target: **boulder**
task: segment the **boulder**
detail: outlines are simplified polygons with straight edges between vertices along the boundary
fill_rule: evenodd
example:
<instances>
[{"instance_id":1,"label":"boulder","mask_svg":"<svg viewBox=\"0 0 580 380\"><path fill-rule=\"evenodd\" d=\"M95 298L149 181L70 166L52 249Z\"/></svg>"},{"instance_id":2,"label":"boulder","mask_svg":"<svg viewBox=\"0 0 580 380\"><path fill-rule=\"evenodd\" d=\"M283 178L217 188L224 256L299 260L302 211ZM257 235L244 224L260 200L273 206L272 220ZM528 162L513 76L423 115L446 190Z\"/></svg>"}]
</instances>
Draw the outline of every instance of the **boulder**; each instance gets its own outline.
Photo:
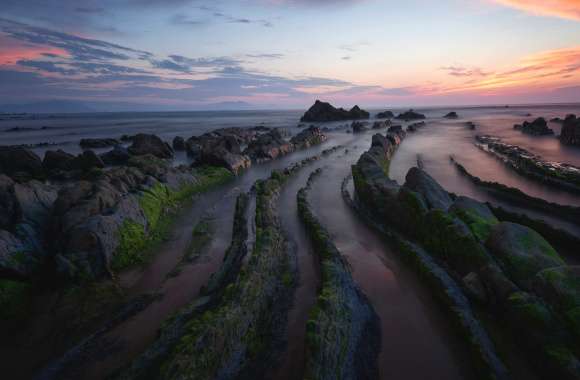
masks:
<instances>
[{"instance_id":1,"label":"boulder","mask_svg":"<svg viewBox=\"0 0 580 380\"><path fill-rule=\"evenodd\" d=\"M250 143L244 152L244 154L250 157L254 160L260 161L276 159L280 156L285 155L293 151L294 149L293 145L285 140L278 129L274 129L269 132L260 135ZM231 149L226 149L232 153L239 154L239 149Z\"/></svg>"},{"instance_id":2,"label":"boulder","mask_svg":"<svg viewBox=\"0 0 580 380\"><path fill-rule=\"evenodd\" d=\"M15 146L17 147L0 147L0 173L4 173L12 177L18 175L20 176L31 177L41 176L43 172L42 167L42 162L39 156L33 152L25 148Z\"/></svg>"},{"instance_id":3,"label":"boulder","mask_svg":"<svg viewBox=\"0 0 580 380\"><path fill-rule=\"evenodd\" d=\"M165 159L169 159L173 157L173 151L171 147L166 143L162 141L159 137L155 135L143 134L139 134L134 136L132 145L128 149L130 154L135 155L140 155L151 154L159 158Z\"/></svg>"},{"instance_id":4,"label":"boulder","mask_svg":"<svg viewBox=\"0 0 580 380\"><path fill-rule=\"evenodd\" d=\"M64 151L59 149L55 151L46 151L43 162L43 168L48 172L56 170L67 171L65 170L70 170L71 164L75 157L75 156Z\"/></svg>"},{"instance_id":5,"label":"boulder","mask_svg":"<svg viewBox=\"0 0 580 380\"><path fill-rule=\"evenodd\" d=\"M80 154L72 160L69 165L71 169L86 171L96 168L103 168L106 166L102 160L93 150L87 150Z\"/></svg>"},{"instance_id":6,"label":"boulder","mask_svg":"<svg viewBox=\"0 0 580 380\"><path fill-rule=\"evenodd\" d=\"M444 118L451 119L457 119L459 117L457 113L453 111L448 113L444 116Z\"/></svg>"},{"instance_id":7,"label":"boulder","mask_svg":"<svg viewBox=\"0 0 580 380\"><path fill-rule=\"evenodd\" d=\"M299 133L290 139L290 143L294 146L295 149L305 149L311 146L317 145L322 143L322 142L326 141L327 137L318 127L314 126L310 126Z\"/></svg>"},{"instance_id":8,"label":"boulder","mask_svg":"<svg viewBox=\"0 0 580 380\"><path fill-rule=\"evenodd\" d=\"M408 172L406 176L406 182L403 186L422 195L426 202L428 207L442 210L447 211L453 202L449 195L431 176L424 171L416 167L412 167Z\"/></svg>"},{"instance_id":9,"label":"boulder","mask_svg":"<svg viewBox=\"0 0 580 380\"><path fill-rule=\"evenodd\" d=\"M381 112L376 115L376 118L381 119L385 118L386 119L393 118L394 116L393 112L391 111L383 111L385 112Z\"/></svg>"},{"instance_id":10,"label":"boulder","mask_svg":"<svg viewBox=\"0 0 580 380\"><path fill-rule=\"evenodd\" d=\"M493 226L500 222L498 220L486 204L464 196L460 196L455 199L449 210L449 211L460 218L464 222L468 225L473 234L481 241L484 242L488 237Z\"/></svg>"},{"instance_id":11,"label":"boulder","mask_svg":"<svg viewBox=\"0 0 580 380\"><path fill-rule=\"evenodd\" d=\"M377 121L373 123L372 129L381 129L388 128L391 124L390 120L385 120L387 121Z\"/></svg>"},{"instance_id":12,"label":"boulder","mask_svg":"<svg viewBox=\"0 0 580 380\"><path fill-rule=\"evenodd\" d=\"M357 106L355 106L349 111L342 108L336 108L329 103L323 102L316 100L315 104L303 115L300 121L303 122L318 122L337 121L346 120L367 119L371 116L368 112L361 109Z\"/></svg>"},{"instance_id":13,"label":"boulder","mask_svg":"<svg viewBox=\"0 0 580 380\"><path fill-rule=\"evenodd\" d=\"M418 122L411 124L407 127L407 131L410 132L415 132L420 128L424 127L426 124L425 122L421 121L422 122Z\"/></svg>"},{"instance_id":14,"label":"boulder","mask_svg":"<svg viewBox=\"0 0 580 380\"><path fill-rule=\"evenodd\" d=\"M519 130L524 133L536 136L545 135L553 135L554 133L553 129L548 128L546 120L544 118L540 117L531 122L524 121L524 123L520 125L518 124L514 125L514 129Z\"/></svg>"},{"instance_id":15,"label":"boulder","mask_svg":"<svg viewBox=\"0 0 580 380\"><path fill-rule=\"evenodd\" d=\"M107 165L121 165L126 164L131 156L130 155L128 149L120 145L116 145L111 151L104 153L100 155L101 160Z\"/></svg>"},{"instance_id":16,"label":"boulder","mask_svg":"<svg viewBox=\"0 0 580 380\"><path fill-rule=\"evenodd\" d=\"M30 280L33 275L38 271L40 262L37 257L28 245L11 232L0 229L0 278L4 279L23 280Z\"/></svg>"},{"instance_id":17,"label":"boulder","mask_svg":"<svg viewBox=\"0 0 580 380\"><path fill-rule=\"evenodd\" d=\"M580 146L580 118L578 118L574 115L568 115L563 122L560 138L561 143L568 145L573 145Z\"/></svg>"},{"instance_id":18,"label":"boulder","mask_svg":"<svg viewBox=\"0 0 580 380\"><path fill-rule=\"evenodd\" d=\"M88 138L86 139L81 139L80 141L80 145L83 149L87 149L104 148L118 145L121 143L117 140L112 138Z\"/></svg>"},{"instance_id":19,"label":"boulder","mask_svg":"<svg viewBox=\"0 0 580 380\"><path fill-rule=\"evenodd\" d=\"M409 110L396 116L396 119L408 121L413 120L417 120L424 119L427 117L424 115L416 112L412 109Z\"/></svg>"},{"instance_id":20,"label":"boulder","mask_svg":"<svg viewBox=\"0 0 580 380\"><path fill-rule=\"evenodd\" d=\"M513 223L505 222L501 222L492 227L488 238L485 244L496 258L508 276L517 284L521 287L528 290L532 288L532 284L537 273L545 269L564 265L564 261L560 257L554 249L543 237L533 230L525 226Z\"/></svg>"},{"instance_id":21,"label":"boulder","mask_svg":"<svg viewBox=\"0 0 580 380\"><path fill-rule=\"evenodd\" d=\"M484 304L487 300L487 295L485 287L477 273L471 272L465 276L462 280L464 286L470 296L480 302Z\"/></svg>"},{"instance_id":22,"label":"boulder","mask_svg":"<svg viewBox=\"0 0 580 380\"><path fill-rule=\"evenodd\" d=\"M204 151L200 158L196 163L199 164L204 164L223 167L229 170L236 175L240 174L245 169L249 168L251 165L251 159L246 155L232 153L222 147L209 151Z\"/></svg>"},{"instance_id":23,"label":"boulder","mask_svg":"<svg viewBox=\"0 0 580 380\"><path fill-rule=\"evenodd\" d=\"M183 137L177 136L173 139L172 145L174 150L177 151L182 151L186 150L185 139L184 141Z\"/></svg>"},{"instance_id":24,"label":"boulder","mask_svg":"<svg viewBox=\"0 0 580 380\"><path fill-rule=\"evenodd\" d=\"M368 127L368 123L366 122L355 121L351 123L352 132L355 133L360 133L364 132L368 130L367 125Z\"/></svg>"}]
</instances>

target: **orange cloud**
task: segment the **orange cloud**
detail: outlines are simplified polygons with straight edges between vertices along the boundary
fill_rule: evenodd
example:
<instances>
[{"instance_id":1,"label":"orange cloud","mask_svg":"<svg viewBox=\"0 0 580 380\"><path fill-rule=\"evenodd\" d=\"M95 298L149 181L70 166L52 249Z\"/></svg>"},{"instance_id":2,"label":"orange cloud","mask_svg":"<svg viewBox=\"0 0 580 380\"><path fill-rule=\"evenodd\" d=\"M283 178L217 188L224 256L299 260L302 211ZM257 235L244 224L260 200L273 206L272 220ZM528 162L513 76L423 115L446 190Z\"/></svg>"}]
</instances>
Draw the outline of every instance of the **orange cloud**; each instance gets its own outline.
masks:
<instances>
[{"instance_id":1,"label":"orange cloud","mask_svg":"<svg viewBox=\"0 0 580 380\"><path fill-rule=\"evenodd\" d=\"M543 15L555 16L569 19L580 20L580 0L492 0L492 1L511 7L523 10L534 14Z\"/></svg>"},{"instance_id":2,"label":"orange cloud","mask_svg":"<svg viewBox=\"0 0 580 380\"><path fill-rule=\"evenodd\" d=\"M48 54L49 55L68 56L68 53L62 49L46 46L40 46L21 43L12 39L0 35L0 66L11 65L15 65L19 60L36 59Z\"/></svg>"},{"instance_id":3,"label":"orange cloud","mask_svg":"<svg viewBox=\"0 0 580 380\"><path fill-rule=\"evenodd\" d=\"M579 47L542 52L525 58L520 62L507 70L499 71L480 79L472 79L457 85L451 85L446 87L443 92L472 91L477 92L522 91L533 88L540 88L551 89L563 86L576 84L580 83L580 45Z\"/></svg>"}]
</instances>

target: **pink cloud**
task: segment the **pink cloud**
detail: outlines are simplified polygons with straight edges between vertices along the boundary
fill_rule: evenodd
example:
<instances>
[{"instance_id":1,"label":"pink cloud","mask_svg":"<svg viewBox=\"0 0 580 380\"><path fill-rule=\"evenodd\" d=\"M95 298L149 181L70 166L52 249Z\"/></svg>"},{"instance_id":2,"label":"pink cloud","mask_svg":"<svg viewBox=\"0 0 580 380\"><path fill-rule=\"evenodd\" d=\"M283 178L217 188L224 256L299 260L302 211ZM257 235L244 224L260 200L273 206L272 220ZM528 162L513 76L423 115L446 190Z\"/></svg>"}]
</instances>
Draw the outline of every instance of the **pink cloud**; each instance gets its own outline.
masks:
<instances>
[{"instance_id":1,"label":"pink cloud","mask_svg":"<svg viewBox=\"0 0 580 380\"><path fill-rule=\"evenodd\" d=\"M494 2L507 6L523 10L530 13L538 15L542 15L555 16L569 19L580 20L580 1L576 0L491 0Z\"/></svg>"}]
</instances>

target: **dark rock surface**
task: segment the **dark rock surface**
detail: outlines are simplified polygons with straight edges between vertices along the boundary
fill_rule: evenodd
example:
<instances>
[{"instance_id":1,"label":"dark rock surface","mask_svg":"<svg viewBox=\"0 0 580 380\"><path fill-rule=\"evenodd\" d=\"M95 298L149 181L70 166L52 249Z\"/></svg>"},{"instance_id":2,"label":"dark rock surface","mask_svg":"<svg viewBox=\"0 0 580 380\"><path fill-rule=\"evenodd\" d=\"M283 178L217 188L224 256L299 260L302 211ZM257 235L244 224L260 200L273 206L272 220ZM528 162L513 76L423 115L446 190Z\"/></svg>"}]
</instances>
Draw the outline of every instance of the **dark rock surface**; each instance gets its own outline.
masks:
<instances>
[{"instance_id":1,"label":"dark rock surface","mask_svg":"<svg viewBox=\"0 0 580 380\"><path fill-rule=\"evenodd\" d=\"M55 170L65 171L70 169L71 163L75 158L75 156L59 149L60 150L54 151L47 151L44 158L43 163L43 167L45 171L49 172Z\"/></svg>"},{"instance_id":2,"label":"dark rock surface","mask_svg":"<svg viewBox=\"0 0 580 380\"><path fill-rule=\"evenodd\" d=\"M103 168L106 166L102 160L94 151L90 150L86 150L70 161L69 166L71 169L85 171L89 171L95 168Z\"/></svg>"},{"instance_id":3,"label":"dark rock surface","mask_svg":"<svg viewBox=\"0 0 580 380\"><path fill-rule=\"evenodd\" d=\"M285 140L278 129L273 129L270 131L260 135L250 142L244 153L246 155L257 161L267 160L271 160L287 154L294 150L294 145Z\"/></svg>"},{"instance_id":4,"label":"dark rock surface","mask_svg":"<svg viewBox=\"0 0 580 380\"><path fill-rule=\"evenodd\" d=\"M166 143L161 140L158 136L154 135L143 134L139 134L134 136L132 140L132 144L128 149L130 154L140 156L138 155L142 155L151 154L159 158L168 159L173 157L173 151L171 147Z\"/></svg>"},{"instance_id":5,"label":"dark rock surface","mask_svg":"<svg viewBox=\"0 0 580 380\"><path fill-rule=\"evenodd\" d=\"M427 203L428 207L440 209L445 211L448 210L453 202L448 193L428 174L419 168L413 167L408 172L406 176L406 181L404 185L407 188L421 194Z\"/></svg>"},{"instance_id":6,"label":"dark rock surface","mask_svg":"<svg viewBox=\"0 0 580 380\"><path fill-rule=\"evenodd\" d=\"M361 109L355 105L352 109L348 111L341 108L336 108L329 103L323 102L316 100L315 104L301 117L301 122L318 122L337 121L346 120L367 119L371 116L368 112Z\"/></svg>"},{"instance_id":7,"label":"dark rock surface","mask_svg":"<svg viewBox=\"0 0 580 380\"><path fill-rule=\"evenodd\" d=\"M351 125L352 131L354 133L361 133L369 130L368 125L369 127L369 123L367 122L354 121Z\"/></svg>"},{"instance_id":8,"label":"dark rock surface","mask_svg":"<svg viewBox=\"0 0 580 380\"><path fill-rule=\"evenodd\" d=\"M19 147L0 147L0 173L4 173L10 176L14 176L17 175L27 177L36 177L41 176L43 172L42 167L42 162L39 156L33 152L25 148Z\"/></svg>"},{"instance_id":9,"label":"dark rock surface","mask_svg":"<svg viewBox=\"0 0 580 380\"><path fill-rule=\"evenodd\" d=\"M385 112L381 112L376 115L376 118L381 119L385 118L386 119L392 118L395 116L392 111L383 111Z\"/></svg>"},{"instance_id":10,"label":"dark rock surface","mask_svg":"<svg viewBox=\"0 0 580 380\"><path fill-rule=\"evenodd\" d=\"M580 146L580 118L578 118L574 115L568 115L564 121L562 127L560 136L560 140L563 144Z\"/></svg>"},{"instance_id":11,"label":"dark rock surface","mask_svg":"<svg viewBox=\"0 0 580 380\"><path fill-rule=\"evenodd\" d=\"M377 121L373 123L372 128L373 129L382 129L387 128L391 125L391 121L390 120L387 120L383 121Z\"/></svg>"},{"instance_id":12,"label":"dark rock surface","mask_svg":"<svg viewBox=\"0 0 580 380\"><path fill-rule=\"evenodd\" d=\"M524 123L520 125L518 124L514 125L514 129L519 130L527 134L536 136L549 135L553 135L554 133L553 129L548 128L546 120L544 118L540 117L531 122L524 121Z\"/></svg>"},{"instance_id":13,"label":"dark rock surface","mask_svg":"<svg viewBox=\"0 0 580 380\"><path fill-rule=\"evenodd\" d=\"M182 151L186 150L186 146L184 138L179 136L177 136L173 139L172 144L172 146L175 151Z\"/></svg>"},{"instance_id":14,"label":"dark rock surface","mask_svg":"<svg viewBox=\"0 0 580 380\"><path fill-rule=\"evenodd\" d=\"M119 144L120 142L118 140L111 138L89 138L85 139L81 139L80 141L80 145L83 149L87 149L104 148L114 146Z\"/></svg>"},{"instance_id":15,"label":"dark rock surface","mask_svg":"<svg viewBox=\"0 0 580 380\"><path fill-rule=\"evenodd\" d=\"M104 153L100 155L101 160L107 165L122 165L126 164L129 160L131 156L127 148L119 145L114 147L111 151Z\"/></svg>"},{"instance_id":16,"label":"dark rock surface","mask_svg":"<svg viewBox=\"0 0 580 380\"><path fill-rule=\"evenodd\" d=\"M425 119L426 117L425 115L418 113L411 109L407 111L396 116L396 119L408 121Z\"/></svg>"},{"instance_id":17,"label":"dark rock surface","mask_svg":"<svg viewBox=\"0 0 580 380\"><path fill-rule=\"evenodd\" d=\"M457 113L454 111L447 113L444 117L444 118L451 119L457 119L459 117Z\"/></svg>"},{"instance_id":18,"label":"dark rock surface","mask_svg":"<svg viewBox=\"0 0 580 380\"><path fill-rule=\"evenodd\" d=\"M327 140L327 136L323 134L319 127L311 126L294 136L290 139L290 143L293 144L294 148L298 150L308 148L312 146L320 144Z\"/></svg>"},{"instance_id":19,"label":"dark rock surface","mask_svg":"<svg viewBox=\"0 0 580 380\"><path fill-rule=\"evenodd\" d=\"M419 122L418 122L410 124L407 128L407 131L410 132L415 132L419 129L425 126L427 124L423 121Z\"/></svg>"}]
</instances>

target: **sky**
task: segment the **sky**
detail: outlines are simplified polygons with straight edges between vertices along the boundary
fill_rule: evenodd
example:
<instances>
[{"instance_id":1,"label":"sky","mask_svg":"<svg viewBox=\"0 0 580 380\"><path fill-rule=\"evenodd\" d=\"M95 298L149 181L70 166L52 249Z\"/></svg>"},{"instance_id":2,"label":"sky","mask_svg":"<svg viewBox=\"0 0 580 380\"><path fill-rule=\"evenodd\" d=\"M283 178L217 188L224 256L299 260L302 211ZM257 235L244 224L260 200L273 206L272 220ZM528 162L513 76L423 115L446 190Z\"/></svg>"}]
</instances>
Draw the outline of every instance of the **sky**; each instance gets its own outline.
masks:
<instances>
[{"instance_id":1,"label":"sky","mask_svg":"<svg viewBox=\"0 0 580 380\"><path fill-rule=\"evenodd\" d=\"M408 0L404 2L376 0L3 0L0 18L0 104L19 104L53 100L78 101L90 104L121 104L146 106L153 110L175 109L184 110L210 108L217 104L264 109L302 109L317 99L348 107L357 104L368 107L550 103L580 102L580 0Z\"/></svg>"}]
</instances>

